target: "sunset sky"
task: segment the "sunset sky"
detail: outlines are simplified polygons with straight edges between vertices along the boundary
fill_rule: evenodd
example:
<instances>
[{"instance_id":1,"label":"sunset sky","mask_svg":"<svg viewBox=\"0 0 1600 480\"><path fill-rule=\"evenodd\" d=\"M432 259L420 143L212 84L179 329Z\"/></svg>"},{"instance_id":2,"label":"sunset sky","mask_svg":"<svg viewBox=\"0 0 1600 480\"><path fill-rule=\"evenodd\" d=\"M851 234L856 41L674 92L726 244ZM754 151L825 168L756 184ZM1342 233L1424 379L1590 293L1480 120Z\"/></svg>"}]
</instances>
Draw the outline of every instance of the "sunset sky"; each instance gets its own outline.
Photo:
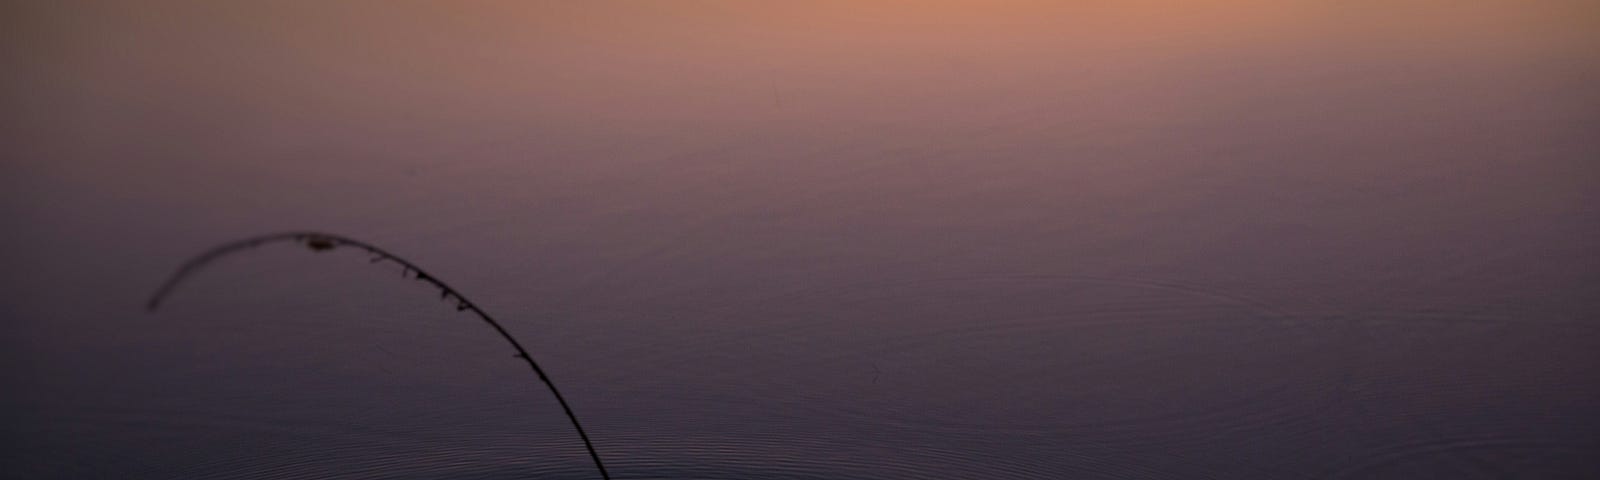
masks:
<instances>
[{"instance_id":1,"label":"sunset sky","mask_svg":"<svg viewBox=\"0 0 1600 480\"><path fill-rule=\"evenodd\" d=\"M151 288L189 256L220 242L275 230L328 229L405 253L496 312L563 383L619 478L998 478L1144 478L1467 478L1472 475L1596 479L1600 288L1600 5L1592 0L1329 1L454 1L140 1L6 3L0 7L0 257L8 274L0 284L0 410L10 426L0 471L48 478L216 478L261 471L302 478L402 475L589 478L592 470L544 395L486 332L440 320L455 312L350 253L259 252L266 259L219 262L159 316L139 310Z\"/></svg>"}]
</instances>

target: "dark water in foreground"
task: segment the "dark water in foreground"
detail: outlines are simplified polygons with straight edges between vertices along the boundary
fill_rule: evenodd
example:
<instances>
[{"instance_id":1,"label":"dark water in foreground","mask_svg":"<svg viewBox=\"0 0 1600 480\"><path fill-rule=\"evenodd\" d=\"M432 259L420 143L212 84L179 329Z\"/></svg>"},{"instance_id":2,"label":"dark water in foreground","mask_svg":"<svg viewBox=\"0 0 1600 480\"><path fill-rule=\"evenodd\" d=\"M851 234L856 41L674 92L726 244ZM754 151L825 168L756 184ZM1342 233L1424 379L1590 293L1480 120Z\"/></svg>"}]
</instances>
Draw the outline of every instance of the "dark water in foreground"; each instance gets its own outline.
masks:
<instances>
[{"instance_id":1,"label":"dark water in foreground","mask_svg":"<svg viewBox=\"0 0 1600 480\"><path fill-rule=\"evenodd\" d=\"M1050 3L639 4L255 7L145 2L117 7L8 7L6 154L0 184L4 273L0 475L6 478L596 478L590 462L554 401L493 333L390 265L372 265L356 251L271 247L220 262L180 290L160 315L142 313L143 299L178 262L218 241L276 230L320 228L375 242L427 267L508 324L563 388L617 479L1176 478L1598 478L1600 444L1600 189L1598 10L1581 1L1392 5L1380 11L1322 2L1152 2L1111 8Z\"/></svg>"}]
</instances>

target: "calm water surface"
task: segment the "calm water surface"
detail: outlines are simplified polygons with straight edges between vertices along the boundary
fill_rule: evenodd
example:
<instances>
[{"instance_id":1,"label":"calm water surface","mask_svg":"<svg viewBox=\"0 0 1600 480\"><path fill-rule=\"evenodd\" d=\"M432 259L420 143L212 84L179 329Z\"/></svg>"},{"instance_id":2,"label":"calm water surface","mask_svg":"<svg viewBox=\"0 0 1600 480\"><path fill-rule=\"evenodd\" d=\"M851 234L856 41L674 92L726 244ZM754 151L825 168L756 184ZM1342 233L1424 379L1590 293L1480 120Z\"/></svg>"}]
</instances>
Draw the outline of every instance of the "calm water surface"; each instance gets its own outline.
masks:
<instances>
[{"instance_id":1,"label":"calm water surface","mask_svg":"<svg viewBox=\"0 0 1600 480\"><path fill-rule=\"evenodd\" d=\"M270 247L220 262L180 290L160 315L141 311L143 299L180 261L219 241L276 230L325 229L380 244L429 268L508 324L563 389L617 479L1208 478L1600 478L1600 247L1600 10L1588 1L1503 2L932 2L771 2L217 5L207 2L7 5L0 250L4 264L0 476L7 478L598 478L559 407L493 332L388 265L371 265L357 251Z\"/></svg>"}]
</instances>

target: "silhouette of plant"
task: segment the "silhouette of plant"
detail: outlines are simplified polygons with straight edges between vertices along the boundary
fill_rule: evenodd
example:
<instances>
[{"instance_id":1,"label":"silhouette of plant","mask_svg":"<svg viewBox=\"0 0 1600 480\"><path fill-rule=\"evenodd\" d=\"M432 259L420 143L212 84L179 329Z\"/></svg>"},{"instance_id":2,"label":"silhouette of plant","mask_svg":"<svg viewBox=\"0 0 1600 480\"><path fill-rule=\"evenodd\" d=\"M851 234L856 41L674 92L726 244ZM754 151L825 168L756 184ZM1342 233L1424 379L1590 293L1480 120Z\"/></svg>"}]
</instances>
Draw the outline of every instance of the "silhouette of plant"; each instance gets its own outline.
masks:
<instances>
[{"instance_id":1,"label":"silhouette of plant","mask_svg":"<svg viewBox=\"0 0 1600 480\"><path fill-rule=\"evenodd\" d=\"M223 244L206 251L186 262L157 290L147 303L147 310L154 312L180 283L200 269L221 257L271 243L286 242L299 242L315 252L329 251L344 245L362 249L372 255L371 263L391 261L401 265L403 275L425 282L439 289L442 300L455 300L457 311L470 311L490 326L516 350L515 356L525 361L554 396L582 440L597 469L605 480L611 479L596 450L576 416L557 388L544 371L524 348L500 323L453 288L409 261L370 244L338 235L318 232L289 232L258 236Z\"/></svg>"}]
</instances>

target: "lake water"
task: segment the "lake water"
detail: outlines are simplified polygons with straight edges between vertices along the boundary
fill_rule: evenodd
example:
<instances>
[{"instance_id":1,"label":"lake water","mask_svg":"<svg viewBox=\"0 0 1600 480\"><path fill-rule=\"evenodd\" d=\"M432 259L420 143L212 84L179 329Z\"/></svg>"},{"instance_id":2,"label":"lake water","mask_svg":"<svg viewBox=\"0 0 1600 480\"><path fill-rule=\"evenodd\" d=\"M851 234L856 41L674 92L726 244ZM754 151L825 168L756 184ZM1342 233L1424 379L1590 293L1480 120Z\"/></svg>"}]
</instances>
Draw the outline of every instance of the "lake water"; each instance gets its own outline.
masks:
<instances>
[{"instance_id":1,"label":"lake water","mask_svg":"<svg viewBox=\"0 0 1600 480\"><path fill-rule=\"evenodd\" d=\"M215 5L209 2L8 5L3 16L6 113L0 169L0 259L4 259L0 476L7 478L599 478L557 403L491 330L415 281L350 249L314 254L290 245L269 246L220 261L185 284L156 315L141 310L145 299L180 262L219 242L279 230L320 229L364 239L415 261L463 291L522 340L571 402L615 479L1210 478L1600 478L1600 107L1600 8L1586 1L1485 2L627 2Z\"/></svg>"}]
</instances>

